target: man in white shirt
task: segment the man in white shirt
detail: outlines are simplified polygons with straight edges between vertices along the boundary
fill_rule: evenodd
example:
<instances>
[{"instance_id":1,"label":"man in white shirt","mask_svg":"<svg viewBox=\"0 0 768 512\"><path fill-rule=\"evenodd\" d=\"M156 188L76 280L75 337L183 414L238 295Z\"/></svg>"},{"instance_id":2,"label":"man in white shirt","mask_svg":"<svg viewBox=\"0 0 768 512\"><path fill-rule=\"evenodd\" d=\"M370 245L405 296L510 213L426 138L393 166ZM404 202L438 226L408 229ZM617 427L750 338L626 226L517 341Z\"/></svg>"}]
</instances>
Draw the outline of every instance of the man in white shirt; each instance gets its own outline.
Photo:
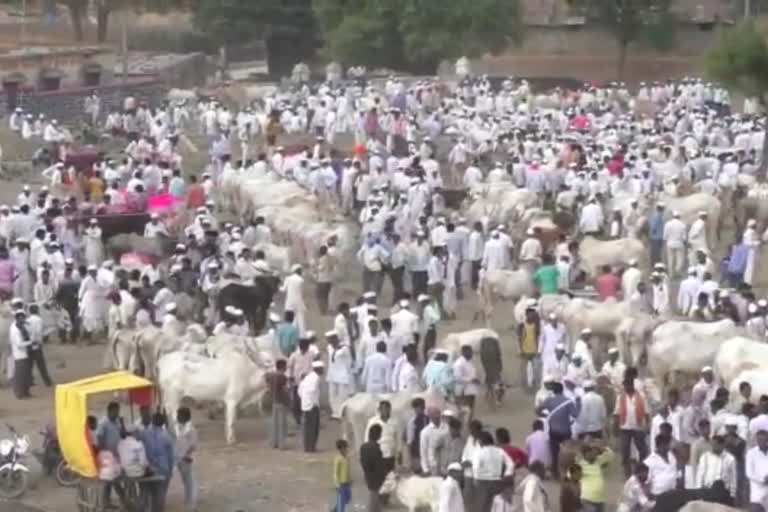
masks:
<instances>
[{"instance_id":1,"label":"man in white shirt","mask_svg":"<svg viewBox=\"0 0 768 512\"><path fill-rule=\"evenodd\" d=\"M680 219L680 213L677 211L673 211L673 218L667 221L664 226L663 233L663 239L665 243L667 256L667 263L671 278L681 275L683 269L685 258L686 225Z\"/></svg>"},{"instance_id":2,"label":"man in white shirt","mask_svg":"<svg viewBox=\"0 0 768 512\"><path fill-rule=\"evenodd\" d=\"M689 257L689 261L691 265L696 264L696 250L702 250L708 255L710 252L707 241L707 211L699 211L697 220L693 222L688 233L688 243L690 248Z\"/></svg>"},{"instance_id":3,"label":"man in white shirt","mask_svg":"<svg viewBox=\"0 0 768 512\"><path fill-rule=\"evenodd\" d=\"M306 329L305 317L306 311L306 307L303 298L303 289L304 279L302 275L302 266L296 263L292 268L292 274L286 277L281 288L285 295L284 309L289 310L294 312L294 322L299 331L300 335L304 333Z\"/></svg>"},{"instance_id":4,"label":"man in white shirt","mask_svg":"<svg viewBox=\"0 0 768 512\"><path fill-rule=\"evenodd\" d=\"M315 452L320 428L319 404L320 402L320 384L325 365L320 361L314 361L312 364L312 371L307 374L301 381L298 387L298 394L300 399L303 418L302 424L303 428L303 443L305 453Z\"/></svg>"},{"instance_id":5,"label":"man in white shirt","mask_svg":"<svg viewBox=\"0 0 768 512\"><path fill-rule=\"evenodd\" d=\"M324 333L329 347L329 358L327 379L329 387L329 400L331 408L331 418L338 419L341 417L341 407L343 403L353 392L353 360L350 348L347 344L340 341L336 331L332 330Z\"/></svg>"},{"instance_id":6,"label":"man in white shirt","mask_svg":"<svg viewBox=\"0 0 768 512\"><path fill-rule=\"evenodd\" d=\"M659 434L655 438L656 451L647 457L644 462L649 469L648 480L650 491L653 495L658 495L676 488L678 468L676 457L670 450L671 439L667 435Z\"/></svg>"},{"instance_id":7,"label":"man in white shirt","mask_svg":"<svg viewBox=\"0 0 768 512\"><path fill-rule=\"evenodd\" d=\"M419 459L423 476L440 476L440 467L441 463L440 452L443 442L447 432L441 425L441 411L436 408L430 408L427 412L430 422L421 431L419 438Z\"/></svg>"},{"instance_id":8,"label":"man in white shirt","mask_svg":"<svg viewBox=\"0 0 768 512\"><path fill-rule=\"evenodd\" d=\"M634 258L629 261L629 267L624 272L622 276L622 291L624 300L628 300L635 292L637 288L637 284L642 281L642 273L638 268L638 261Z\"/></svg>"},{"instance_id":9,"label":"man in white shirt","mask_svg":"<svg viewBox=\"0 0 768 512\"><path fill-rule=\"evenodd\" d=\"M579 410L579 414L574 423L574 429L578 432L578 436L581 440L587 436L602 439L605 431L607 416L606 406L603 398L595 390L595 384L593 380L588 380L582 383L584 393L580 400L582 405Z\"/></svg>"},{"instance_id":10,"label":"man in white shirt","mask_svg":"<svg viewBox=\"0 0 768 512\"><path fill-rule=\"evenodd\" d=\"M363 291L373 291L379 294L383 283L383 264L388 261L388 254L380 244L378 238L370 238L358 252L358 258L363 267Z\"/></svg>"},{"instance_id":11,"label":"man in white shirt","mask_svg":"<svg viewBox=\"0 0 768 512\"><path fill-rule=\"evenodd\" d=\"M453 364L453 373L455 381L455 395L457 399L457 404L461 407L466 408L470 419L473 417L476 398L478 391L479 381L473 360L473 351L472 347L468 345L461 346L461 355Z\"/></svg>"},{"instance_id":12,"label":"man in white shirt","mask_svg":"<svg viewBox=\"0 0 768 512\"><path fill-rule=\"evenodd\" d=\"M511 477L514 472L514 463L504 450L494 444L492 435L486 431L481 431L478 437L480 447L475 451L471 462L473 485L471 510L476 511L490 510L493 499L498 492L502 479Z\"/></svg>"},{"instance_id":13,"label":"man in white shirt","mask_svg":"<svg viewBox=\"0 0 768 512\"><path fill-rule=\"evenodd\" d=\"M715 434L712 438L711 450L704 453L698 461L695 478L695 488L711 488L715 482L722 480L732 499L736 500L737 488L737 470L736 461L733 455L725 450L725 440L723 436Z\"/></svg>"},{"instance_id":14,"label":"man in white shirt","mask_svg":"<svg viewBox=\"0 0 768 512\"><path fill-rule=\"evenodd\" d=\"M144 236L148 238L156 238L158 234L168 237L168 233L166 228L164 224L160 223L159 219L159 215L156 213L152 213L150 217L150 222L145 225Z\"/></svg>"},{"instance_id":15,"label":"man in white shirt","mask_svg":"<svg viewBox=\"0 0 768 512\"><path fill-rule=\"evenodd\" d=\"M602 210L598 204L595 197L590 197L588 204L583 207L579 223L579 228L583 235L596 235L601 233L604 219Z\"/></svg>"},{"instance_id":16,"label":"man in white shirt","mask_svg":"<svg viewBox=\"0 0 768 512\"><path fill-rule=\"evenodd\" d=\"M439 491L439 499L437 512L465 512L466 509L460 485L459 483L462 476L462 469L461 464L455 462L448 465L447 469L448 474L440 484Z\"/></svg>"},{"instance_id":17,"label":"man in white shirt","mask_svg":"<svg viewBox=\"0 0 768 512\"><path fill-rule=\"evenodd\" d=\"M401 426L396 418L391 417L391 403L385 399L379 402L379 413L371 418L368 422L365 430L367 439L368 433L372 425L380 425L382 429L382 434L379 443L386 468L389 471L394 470L396 461L401 449L401 441L402 437Z\"/></svg>"},{"instance_id":18,"label":"man in white shirt","mask_svg":"<svg viewBox=\"0 0 768 512\"><path fill-rule=\"evenodd\" d=\"M29 390L31 385L32 375L32 371L31 360L28 354L28 350L32 343L32 339L26 324L26 314L23 307L14 312L15 318L9 329L9 340L11 348L11 353L14 363L13 378L14 394L17 399L25 399L30 397Z\"/></svg>"},{"instance_id":19,"label":"man in white shirt","mask_svg":"<svg viewBox=\"0 0 768 512\"><path fill-rule=\"evenodd\" d=\"M395 391L400 392L404 391L415 392L421 391L419 375L417 368L418 360L418 352L415 350L406 350L404 354L405 358L398 370L396 383L397 385ZM416 345L409 345L413 347Z\"/></svg>"},{"instance_id":20,"label":"man in white shirt","mask_svg":"<svg viewBox=\"0 0 768 512\"><path fill-rule=\"evenodd\" d=\"M757 431L756 438L757 445L748 450L746 454L745 471L747 479L749 480L750 496L749 500L750 506L749 511L765 511L768 506L768 430L762 428Z\"/></svg>"},{"instance_id":21,"label":"man in white shirt","mask_svg":"<svg viewBox=\"0 0 768 512\"><path fill-rule=\"evenodd\" d=\"M485 248L485 244L483 236L482 223L476 222L473 226L473 230L469 235L467 245L467 259L470 265L470 282L473 290L477 290L479 279L479 274L484 253Z\"/></svg>"},{"instance_id":22,"label":"man in white shirt","mask_svg":"<svg viewBox=\"0 0 768 512\"><path fill-rule=\"evenodd\" d=\"M380 341L376 343L376 352L368 356L364 362L361 378L361 382L366 392L371 393L384 393L388 392L392 369L392 360L386 355L387 347L386 342Z\"/></svg>"},{"instance_id":23,"label":"man in white shirt","mask_svg":"<svg viewBox=\"0 0 768 512\"><path fill-rule=\"evenodd\" d=\"M697 271L695 267L688 267L688 276L681 281L678 292L677 305L679 314L687 317L692 307L696 305L698 292L701 285L701 281L697 276Z\"/></svg>"},{"instance_id":24,"label":"man in white shirt","mask_svg":"<svg viewBox=\"0 0 768 512\"><path fill-rule=\"evenodd\" d=\"M522 243L520 249L519 260L522 265L525 265L533 271L535 269L541 264L542 251L542 246L533 229L529 228L526 233L527 237Z\"/></svg>"}]
</instances>

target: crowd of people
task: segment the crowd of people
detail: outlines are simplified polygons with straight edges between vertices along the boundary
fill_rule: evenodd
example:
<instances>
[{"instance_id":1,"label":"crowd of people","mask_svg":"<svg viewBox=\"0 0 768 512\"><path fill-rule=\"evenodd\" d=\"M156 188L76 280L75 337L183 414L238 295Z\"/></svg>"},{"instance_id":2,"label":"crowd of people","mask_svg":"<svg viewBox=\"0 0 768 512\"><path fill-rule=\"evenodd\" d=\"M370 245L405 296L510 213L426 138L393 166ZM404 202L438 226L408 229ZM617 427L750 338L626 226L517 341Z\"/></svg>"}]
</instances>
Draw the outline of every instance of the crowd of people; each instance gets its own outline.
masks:
<instances>
[{"instance_id":1,"label":"crowd of people","mask_svg":"<svg viewBox=\"0 0 768 512\"><path fill-rule=\"evenodd\" d=\"M333 236L304 265L296 263L282 281L282 313L273 306L268 325L278 357L267 377L272 404L271 445L284 449L289 414L302 427L304 451L316 452L320 430L321 387L328 386L331 418L342 419L342 404L357 392L414 394L407 423L389 400L381 400L357 447L338 440L333 469L337 512L348 510L351 497L349 451L358 451L372 512L382 509L394 487L392 473L407 468L416 475L440 477L437 511L547 512L558 507L544 479L558 479L562 512L606 510L614 504L606 489L605 466L615 458L608 439L614 437L626 480L617 508L623 512L661 510L688 489L710 500L765 510L768 397L755 397L746 382L737 397L719 385L711 367L704 367L686 402L687 390L669 389L664 397L655 397L636 368L623 362L615 345L601 352L588 327L573 340L557 313L541 318L539 302L532 298L517 329L522 390L533 395L532 433L514 444L507 428L492 429L479 419L480 400L502 386L500 355L496 375L485 373L487 394L470 344L453 353L439 346L438 336L476 300L487 300L491 272L529 268L540 297L593 287L597 301L629 300L633 310L666 319L675 315L703 322L727 317L764 342L768 304L753 291L762 239L756 219L744 219L724 264L715 267L713 230L720 222L703 209L689 225L679 211L667 212L664 200L694 190L719 198L724 211L736 207L746 185L756 187L764 138L764 118L754 111L731 115L727 92L697 78L642 85L634 95L621 83L534 95L526 81L506 80L495 86L483 76L450 86L428 80L408 84L392 77L380 88L357 81L344 85L326 83L276 92L238 111L209 98L150 105L131 99L103 116L97 94L88 98L83 112L92 124L127 144L120 155L97 160L81 191L79 171L67 164L67 140L54 121L16 109L9 127L25 139L41 137L52 159L42 172L51 183L34 192L26 185L14 204L0 206L0 291L8 301L10 352L3 358L17 398L29 398L35 364L46 386L51 384L43 356L46 342L97 342L121 329L154 326L179 337L188 322L201 322L210 334L254 335L241 307L216 307L222 284L276 275L261 247L274 241L269 217L229 220L219 189L229 178L270 175L295 182L361 226L360 246L354 255L344 254ZM186 409L178 411L175 451L160 414L139 431L119 422L116 403L93 434L106 479L151 471L165 480L151 496L160 511L174 464L183 477L186 503L196 503L191 466L197 440ZM151 198L171 195L191 217L168 258L131 266L109 259L98 215L147 210ZM551 212L560 236L550 245L534 228L517 237L517 221L490 226L446 205L444 181L470 190L503 183L535 193L536 206ZM578 237L586 235L609 239L640 237L647 226L649 269L633 258L587 278L579 273ZM187 131L203 134L210 140L209 163L199 179L186 169L178 141ZM347 278L351 260L362 270L362 291L355 305L336 297L339 282ZM143 229L144 239L167 239L171 230L162 214L153 213ZM307 314L306 279L312 280L320 319L314 323ZM280 138L310 133L315 145L287 150ZM348 154L334 147L338 137L352 134L356 144ZM415 395L423 391L459 407L437 406ZM605 383L617 396L612 410L599 392ZM391 308L383 303L385 281L391 283Z\"/></svg>"}]
</instances>

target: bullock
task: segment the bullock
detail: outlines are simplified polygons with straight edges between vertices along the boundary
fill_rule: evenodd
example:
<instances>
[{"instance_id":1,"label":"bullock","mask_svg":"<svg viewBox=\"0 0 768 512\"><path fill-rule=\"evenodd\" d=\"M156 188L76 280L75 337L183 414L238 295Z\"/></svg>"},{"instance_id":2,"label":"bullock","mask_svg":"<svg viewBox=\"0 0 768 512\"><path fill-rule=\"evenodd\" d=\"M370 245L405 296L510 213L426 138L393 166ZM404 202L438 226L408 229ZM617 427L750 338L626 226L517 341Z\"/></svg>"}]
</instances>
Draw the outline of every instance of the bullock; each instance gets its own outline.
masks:
<instances>
[{"instance_id":1,"label":"bullock","mask_svg":"<svg viewBox=\"0 0 768 512\"><path fill-rule=\"evenodd\" d=\"M404 428L410 418L412 400L419 397L424 399L427 407L435 407L442 410L446 408L447 403L443 396L432 391L418 392L405 391L391 394L376 394L364 392L357 393L345 401L341 407L342 426L343 438L347 440L352 447L361 445L367 436L365 431L368 421L377 414L378 406L382 400L388 400L393 408L391 414Z\"/></svg>"},{"instance_id":2,"label":"bullock","mask_svg":"<svg viewBox=\"0 0 768 512\"><path fill-rule=\"evenodd\" d=\"M721 380L724 385L728 386L732 384L737 376L748 370L765 369L768 365L768 344L746 337L735 337L726 340L718 349L714 359L714 372Z\"/></svg>"},{"instance_id":3,"label":"bullock","mask_svg":"<svg viewBox=\"0 0 768 512\"><path fill-rule=\"evenodd\" d=\"M516 324L522 324L525 320L525 312L531 304L535 303L534 307L542 320L546 320L551 313L561 316L564 309L571 299L568 295L548 294L541 296L538 300L525 296L521 297L514 307L513 313Z\"/></svg>"},{"instance_id":4,"label":"bullock","mask_svg":"<svg viewBox=\"0 0 768 512\"><path fill-rule=\"evenodd\" d=\"M657 317L642 313L634 313L633 315L625 318L620 322L614 333L617 348L619 349L620 359L626 364L632 366L639 366L641 361L647 357L647 349L652 337L653 330L663 321Z\"/></svg>"},{"instance_id":5,"label":"bullock","mask_svg":"<svg viewBox=\"0 0 768 512\"><path fill-rule=\"evenodd\" d=\"M488 288L493 297L499 297L506 300L516 300L523 296L531 296L536 289L532 274L527 270L522 268L517 270L503 270L499 269L489 270L485 272L484 283Z\"/></svg>"},{"instance_id":6,"label":"bullock","mask_svg":"<svg viewBox=\"0 0 768 512\"><path fill-rule=\"evenodd\" d=\"M613 336L621 321L632 313L630 305L627 301L620 302L610 299L603 302L598 302L586 299L576 298L566 303L563 307L561 316L568 332L571 343L575 342L583 329L588 328L592 330L594 336L605 337Z\"/></svg>"},{"instance_id":7,"label":"bullock","mask_svg":"<svg viewBox=\"0 0 768 512\"><path fill-rule=\"evenodd\" d=\"M243 311L253 333L260 333L266 323L266 315L279 286L279 278L275 276L262 276L254 279L254 284L250 286L237 283L229 283L221 289L218 296L218 308L223 316L226 306L233 306Z\"/></svg>"},{"instance_id":8,"label":"bullock","mask_svg":"<svg viewBox=\"0 0 768 512\"><path fill-rule=\"evenodd\" d=\"M712 365L723 341L738 335L741 331L731 319L725 319L720 321L706 323L683 321L667 321L653 330L652 341L648 351L648 366L653 376L664 384L668 383L669 373L678 372L689 374L698 374L703 367Z\"/></svg>"},{"instance_id":9,"label":"bullock","mask_svg":"<svg viewBox=\"0 0 768 512\"><path fill-rule=\"evenodd\" d=\"M396 481L395 494L400 504L410 512L417 512L420 510L428 509L432 512L439 512L440 483L444 480L440 477L424 477L413 475L405 477L396 477Z\"/></svg>"},{"instance_id":10,"label":"bullock","mask_svg":"<svg viewBox=\"0 0 768 512\"><path fill-rule=\"evenodd\" d=\"M579 269L583 271L590 277L596 277L603 266L610 266L614 267L621 266L631 259L644 260L647 250L641 241L633 238L625 238L614 240L602 241L588 235L579 244L577 260Z\"/></svg>"},{"instance_id":11,"label":"bullock","mask_svg":"<svg viewBox=\"0 0 768 512\"><path fill-rule=\"evenodd\" d=\"M157 364L157 379L163 406L167 411L176 411L185 397L199 402L212 401L225 403L225 429L227 442L232 445L235 441L234 424L238 408L253 403L260 403L267 390L266 372L247 356L233 353L227 353L218 358L210 358L183 352L174 352L161 357Z\"/></svg>"},{"instance_id":12,"label":"bullock","mask_svg":"<svg viewBox=\"0 0 768 512\"><path fill-rule=\"evenodd\" d=\"M501 375L503 370L502 355L499 335L496 331L485 328L481 328L449 334L438 343L437 347L448 351L454 359L459 357L461 347L468 346L473 349L473 353L479 355L480 361L485 377L487 396L491 398L498 396L495 392L499 392L503 389Z\"/></svg>"}]
</instances>

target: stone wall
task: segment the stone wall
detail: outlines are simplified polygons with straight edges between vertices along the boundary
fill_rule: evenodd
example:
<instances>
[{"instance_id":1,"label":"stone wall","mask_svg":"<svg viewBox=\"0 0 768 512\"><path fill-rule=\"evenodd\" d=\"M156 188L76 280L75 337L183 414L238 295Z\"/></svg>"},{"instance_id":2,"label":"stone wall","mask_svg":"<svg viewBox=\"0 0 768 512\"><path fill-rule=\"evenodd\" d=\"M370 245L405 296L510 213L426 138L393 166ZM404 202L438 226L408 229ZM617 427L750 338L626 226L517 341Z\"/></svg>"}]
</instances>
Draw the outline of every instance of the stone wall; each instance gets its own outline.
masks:
<instances>
[{"instance_id":1,"label":"stone wall","mask_svg":"<svg viewBox=\"0 0 768 512\"><path fill-rule=\"evenodd\" d=\"M57 119L61 123L70 125L84 118L84 99L91 94L93 88L70 88L54 91L25 93L19 97L19 103L26 111L36 115L43 112L47 117ZM113 107L121 108L123 99L127 96L132 96L139 100L143 100L155 104L164 99L170 87L165 82L156 77L131 78L124 84L120 83L98 87L98 93L101 98L102 112L106 112ZM0 115L5 116L9 109L7 96L2 95L0 99Z\"/></svg>"}]
</instances>

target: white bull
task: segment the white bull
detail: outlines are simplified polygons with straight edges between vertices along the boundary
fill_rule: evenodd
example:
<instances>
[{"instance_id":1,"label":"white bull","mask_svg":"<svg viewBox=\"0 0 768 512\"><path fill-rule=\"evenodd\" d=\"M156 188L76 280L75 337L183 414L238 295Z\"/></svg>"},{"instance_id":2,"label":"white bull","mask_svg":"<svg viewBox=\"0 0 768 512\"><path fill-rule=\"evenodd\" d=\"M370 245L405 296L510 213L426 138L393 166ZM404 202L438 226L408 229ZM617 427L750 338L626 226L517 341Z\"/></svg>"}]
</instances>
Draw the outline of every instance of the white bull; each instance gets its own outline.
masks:
<instances>
[{"instance_id":1,"label":"white bull","mask_svg":"<svg viewBox=\"0 0 768 512\"><path fill-rule=\"evenodd\" d=\"M396 483L395 494L400 504L406 508L408 512L416 512L427 509L433 512L440 512L439 506L440 486L443 478L439 477L424 477L414 475L405 477L398 477Z\"/></svg>"},{"instance_id":2,"label":"white bull","mask_svg":"<svg viewBox=\"0 0 768 512\"><path fill-rule=\"evenodd\" d=\"M487 286L492 297L498 297L507 300L516 300L524 296L531 296L535 290L535 285L532 274L527 270L522 268L517 270L507 270L495 269L486 271L483 285Z\"/></svg>"},{"instance_id":3,"label":"white bull","mask_svg":"<svg viewBox=\"0 0 768 512\"><path fill-rule=\"evenodd\" d=\"M536 302L536 308L542 320L546 320L550 314L561 316L565 306L571 301L570 297L566 295L551 294L547 294L541 296ZM532 299L527 296L522 296L515 305L513 313L516 324L522 324L525 320L525 313L529 303Z\"/></svg>"},{"instance_id":4,"label":"white bull","mask_svg":"<svg viewBox=\"0 0 768 512\"><path fill-rule=\"evenodd\" d=\"M399 421L403 429L407 425L411 412L411 401L415 398L419 397L424 399L427 407L436 407L444 411L447 404L444 398L439 394L429 391L424 392L401 392L389 394L357 393L345 401L341 407L341 411L343 435L351 447L360 446L367 437L366 427L369 420L376 415L379 404L382 400L388 400L392 407L391 417Z\"/></svg>"},{"instance_id":5,"label":"white bull","mask_svg":"<svg viewBox=\"0 0 768 512\"><path fill-rule=\"evenodd\" d=\"M621 321L632 313L630 305L627 301L618 302L610 299L603 302L599 302L575 297L562 307L562 319L566 327L571 343L575 342L583 329L590 328L595 336L613 336Z\"/></svg>"},{"instance_id":6,"label":"white bull","mask_svg":"<svg viewBox=\"0 0 768 512\"><path fill-rule=\"evenodd\" d=\"M663 321L656 317L642 313L633 313L632 316L626 317L620 322L614 333L617 348L619 348L620 358L625 364L637 366L643 355L647 355L647 349L650 344L654 329Z\"/></svg>"},{"instance_id":7,"label":"white bull","mask_svg":"<svg viewBox=\"0 0 768 512\"><path fill-rule=\"evenodd\" d=\"M578 254L579 268L591 277L596 277L603 266L608 265L613 267L624 265L631 259L644 260L647 250L640 240L632 238L625 238L614 240L602 241L588 235L579 244Z\"/></svg>"},{"instance_id":8,"label":"white bull","mask_svg":"<svg viewBox=\"0 0 768 512\"><path fill-rule=\"evenodd\" d=\"M167 411L176 411L184 398L190 398L199 403L208 401L223 402L225 406L225 423L226 439L229 444L235 443L234 423L238 408L251 403L260 402L267 389L266 372L245 356L233 353L228 353L216 359L183 352L174 352L161 357L157 364L157 382L161 393L163 405Z\"/></svg>"},{"instance_id":9,"label":"white bull","mask_svg":"<svg viewBox=\"0 0 768 512\"><path fill-rule=\"evenodd\" d=\"M666 383L671 372L678 372L688 374L697 374L703 367L713 365L717 353L724 341L740 334L741 331L730 318L715 322L703 323L684 321L667 321L653 330L652 341L648 351L648 367L654 377Z\"/></svg>"},{"instance_id":10,"label":"white bull","mask_svg":"<svg viewBox=\"0 0 768 512\"><path fill-rule=\"evenodd\" d=\"M505 223L520 218L526 210L536 205L537 197L535 193L528 189L518 188L512 184L504 183L496 183L481 186L471 192L474 198L465 212L466 217L472 222L482 222L487 219L496 223Z\"/></svg>"},{"instance_id":11,"label":"white bull","mask_svg":"<svg viewBox=\"0 0 768 512\"><path fill-rule=\"evenodd\" d=\"M737 336L726 340L719 348L714 358L714 370L716 374L726 386L731 385L738 375L748 370L763 369L768 368L768 345L750 338Z\"/></svg>"}]
</instances>

